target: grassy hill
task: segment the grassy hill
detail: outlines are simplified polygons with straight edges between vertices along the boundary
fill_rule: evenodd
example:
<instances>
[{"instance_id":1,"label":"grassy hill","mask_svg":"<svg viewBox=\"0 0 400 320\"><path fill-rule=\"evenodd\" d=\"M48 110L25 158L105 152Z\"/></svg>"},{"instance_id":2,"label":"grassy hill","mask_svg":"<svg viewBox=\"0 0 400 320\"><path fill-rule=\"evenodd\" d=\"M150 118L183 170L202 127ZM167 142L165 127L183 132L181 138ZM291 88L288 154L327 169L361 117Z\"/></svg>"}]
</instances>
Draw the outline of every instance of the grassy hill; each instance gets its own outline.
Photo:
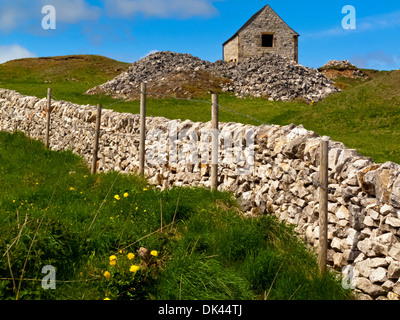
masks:
<instances>
[{"instance_id":1,"label":"grassy hill","mask_svg":"<svg viewBox=\"0 0 400 320\"><path fill-rule=\"evenodd\" d=\"M400 118L400 71L391 71L361 70L369 75L369 79L365 81L353 79L337 79L338 86L345 89L341 92L330 96L322 101L311 106L301 101L287 102L273 102L260 98L238 99L230 94L220 94L220 105L242 114L246 114L261 121L254 120L222 109L220 113L220 121L226 122L233 121L258 125L262 122L283 125L294 123L298 125L303 124L307 129L312 130L321 135L328 135L333 139L345 143L347 147L356 149L365 156L371 156L375 162L395 161L400 164ZM27 95L34 95L41 98L46 96L47 88L51 86L53 94L56 98L82 104L102 104L119 112L139 113L139 101L119 102L105 95L90 96L83 94L88 89L111 79L128 68L129 64L115 61L104 57L94 56L67 56L63 57L24 59L11 61L0 65L0 87L13 89ZM190 119L194 121L210 121L210 95L200 99L205 103L168 98L164 99L149 99L147 105L149 115L171 118Z\"/></svg>"},{"instance_id":2,"label":"grassy hill","mask_svg":"<svg viewBox=\"0 0 400 320\"><path fill-rule=\"evenodd\" d=\"M37 96L41 98L46 96L47 88L51 87L54 94L57 98L65 100L79 102L83 104L89 103L93 100L85 100L86 96L81 94L90 88L95 84L98 85L110 80L128 68L130 64L113 60L105 57L94 55L71 55L65 56L30 58L13 60L0 65L0 87L15 90L23 94ZM58 98L57 93L62 96Z\"/></svg>"}]
</instances>

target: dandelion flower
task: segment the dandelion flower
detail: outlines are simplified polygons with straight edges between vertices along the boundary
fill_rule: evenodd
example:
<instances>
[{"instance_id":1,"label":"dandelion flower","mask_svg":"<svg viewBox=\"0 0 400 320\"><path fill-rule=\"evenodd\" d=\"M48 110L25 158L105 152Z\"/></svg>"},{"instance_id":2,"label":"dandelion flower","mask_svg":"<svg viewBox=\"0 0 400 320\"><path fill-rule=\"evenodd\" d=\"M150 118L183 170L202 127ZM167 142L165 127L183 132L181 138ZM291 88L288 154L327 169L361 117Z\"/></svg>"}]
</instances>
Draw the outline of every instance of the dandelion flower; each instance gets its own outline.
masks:
<instances>
[{"instance_id":1,"label":"dandelion flower","mask_svg":"<svg viewBox=\"0 0 400 320\"><path fill-rule=\"evenodd\" d=\"M158 256L158 252L156 250L152 250L150 253L152 256L157 257Z\"/></svg>"},{"instance_id":2,"label":"dandelion flower","mask_svg":"<svg viewBox=\"0 0 400 320\"><path fill-rule=\"evenodd\" d=\"M111 299L107 297L103 300L109 300Z\"/></svg>"},{"instance_id":3,"label":"dandelion flower","mask_svg":"<svg viewBox=\"0 0 400 320\"><path fill-rule=\"evenodd\" d=\"M108 271L105 271L103 275L105 275L103 276L108 279L112 276L111 275Z\"/></svg>"},{"instance_id":4,"label":"dandelion flower","mask_svg":"<svg viewBox=\"0 0 400 320\"><path fill-rule=\"evenodd\" d=\"M143 188L143 191L147 191L147 188Z\"/></svg>"},{"instance_id":5,"label":"dandelion flower","mask_svg":"<svg viewBox=\"0 0 400 320\"><path fill-rule=\"evenodd\" d=\"M129 270L130 272L135 273L140 269L140 267L136 265L132 265Z\"/></svg>"},{"instance_id":6,"label":"dandelion flower","mask_svg":"<svg viewBox=\"0 0 400 320\"><path fill-rule=\"evenodd\" d=\"M115 195L114 197L116 200L120 200L120 196L119 195Z\"/></svg>"},{"instance_id":7,"label":"dandelion flower","mask_svg":"<svg viewBox=\"0 0 400 320\"><path fill-rule=\"evenodd\" d=\"M75 190L74 187L70 187L70 191L74 191Z\"/></svg>"},{"instance_id":8,"label":"dandelion flower","mask_svg":"<svg viewBox=\"0 0 400 320\"><path fill-rule=\"evenodd\" d=\"M17 202L15 201L17 200L13 200L13 203Z\"/></svg>"},{"instance_id":9,"label":"dandelion flower","mask_svg":"<svg viewBox=\"0 0 400 320\"><path fill-rule=\"evenodd\" d=\"M114 255L112 255L109 257L110 265L116 265L116 263L117 257Z\"/></svg>"},{"instance_id":10,"label":"dandelion flower","mask_svg":"<svg viewBox=\"0 0 400 320\"><path fill-rule=\"evenodd\" d=\"M134 259L135 255L132 253L128 253L127 258L130 260Z\"/></svg>"},{"instance_id":11,"label":"dandelion flower","mask_svg":"<svg viewBox=\"0 0 400 320\"><path fill-rule=\"evenodd\" d=\"M125 198L129 196L129 192L128 194L127 192L123 194L124 199Z\"/></svg>"},{"instance_id":12,"label":"dandelion flower","mask_svg":"<svg viewBox=\"0 0 400 320\"><path fill-rule=\"evenodd\" d=\"M84 175L84 178L88 178L88 175Z\"/></svg>"}]
</instances>

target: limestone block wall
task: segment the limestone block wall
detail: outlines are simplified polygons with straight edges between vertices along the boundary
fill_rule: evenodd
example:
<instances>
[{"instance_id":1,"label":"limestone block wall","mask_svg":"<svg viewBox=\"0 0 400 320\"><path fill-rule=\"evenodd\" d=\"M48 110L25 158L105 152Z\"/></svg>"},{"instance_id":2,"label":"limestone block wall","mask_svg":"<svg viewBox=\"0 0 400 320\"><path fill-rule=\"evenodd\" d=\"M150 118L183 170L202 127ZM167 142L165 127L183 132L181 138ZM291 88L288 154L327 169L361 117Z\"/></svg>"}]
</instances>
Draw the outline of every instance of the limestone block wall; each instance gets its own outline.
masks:
<instances>
[{"instance_id":1,"label":"limestone block wall","mask_svg":"<svg viewBox=\"0 0 400 320\"><path fill-rule=\"evenodd\" d=\"M360 299L400 299L400 165L390 162L378 164L340 143L329 139L329 192L328 259L331 266L346 275L347 282L343 285L354 287ZM247 215L262 214L272 214L289 223L294 224L301 237L311 246L317 247L319 237L318 216L318 177L320 136L299 126L286 126L264 125L259 127L237 123L220 123L219 190L230 190L240 201ZM151 183L162 188L176 186L210 186L210 171L209 152L211 147L206 133L212 124L153 117L146 119L146 173ZM103 110L98 169L102 171L116 170L124 172L133 172L138 168L139 130L139 116ZM53 101L50 147L54 150L71 149L91 163L96 111L94 106L83 106L61 101ZM35 139L43 140L45 132L45 119L42 112L46 106L46 100L21 95L13 91L0 89L0 130L11 132L17 129Z\"/></svg>"},{"instance_id":2,"label":"limestone block wall","mask_svg":"<svg viewBox=\"0 0 400 320\"><path fill-rule=\"evenodd\" d=\"M229 42L224 46L223 51L224 55L223 60L229 62L238 62L239 38L237 35L236 37Z\"/></svg>"}]
</instances>

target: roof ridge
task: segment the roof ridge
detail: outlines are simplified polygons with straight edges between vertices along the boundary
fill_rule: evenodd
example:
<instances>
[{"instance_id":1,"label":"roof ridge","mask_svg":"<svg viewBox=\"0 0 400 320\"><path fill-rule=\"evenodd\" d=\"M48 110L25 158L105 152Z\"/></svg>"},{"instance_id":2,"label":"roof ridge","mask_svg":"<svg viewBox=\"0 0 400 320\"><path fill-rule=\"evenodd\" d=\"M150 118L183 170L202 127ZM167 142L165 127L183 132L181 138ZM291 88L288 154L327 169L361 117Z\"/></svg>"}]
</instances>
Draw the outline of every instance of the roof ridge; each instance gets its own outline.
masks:
<instances>
[{"instance_id":1,"label":"roof ridge","mask_svg":"<svg viewBox=\"0 0 400 320\"><path fill-rule=\"evenodd\" d=\"M253 15L247 22L243 24L235 34L226 41L223 44L223 46L229 42L234 38L244 29L252 23L253 21L257 19L260 14L266 9L268 8L281 19L284 24L291 30L299 36L299 34L290 27L277 13L273 10L271 6L267 4Z\"/></svg>"}]
</instances>

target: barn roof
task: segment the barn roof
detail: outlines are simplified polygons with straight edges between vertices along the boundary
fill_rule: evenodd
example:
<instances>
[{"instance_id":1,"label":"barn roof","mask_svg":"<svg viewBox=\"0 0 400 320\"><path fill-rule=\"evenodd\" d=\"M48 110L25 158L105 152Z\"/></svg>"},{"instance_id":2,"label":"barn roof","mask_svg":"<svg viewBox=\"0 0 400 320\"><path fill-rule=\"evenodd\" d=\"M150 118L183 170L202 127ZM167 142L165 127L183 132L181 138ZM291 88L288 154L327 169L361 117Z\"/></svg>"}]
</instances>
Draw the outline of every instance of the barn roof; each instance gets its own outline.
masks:
<instances>
[{"instance_id":1,"label":"barn roof","mask_svg":"<svg viewBox=\"0 0 400 320\"><path fill-rule=\"evenodd\" d=\"M299 34L287 25L285 21L268 5L266 5L251 17L235 34L222 44L224 45L226 44L236 37L240 32L246 28L257 19L264 10L268 8L279 17L288 28L293 31L295 35L299 36Z\"/></svg>"}]
</instances>

